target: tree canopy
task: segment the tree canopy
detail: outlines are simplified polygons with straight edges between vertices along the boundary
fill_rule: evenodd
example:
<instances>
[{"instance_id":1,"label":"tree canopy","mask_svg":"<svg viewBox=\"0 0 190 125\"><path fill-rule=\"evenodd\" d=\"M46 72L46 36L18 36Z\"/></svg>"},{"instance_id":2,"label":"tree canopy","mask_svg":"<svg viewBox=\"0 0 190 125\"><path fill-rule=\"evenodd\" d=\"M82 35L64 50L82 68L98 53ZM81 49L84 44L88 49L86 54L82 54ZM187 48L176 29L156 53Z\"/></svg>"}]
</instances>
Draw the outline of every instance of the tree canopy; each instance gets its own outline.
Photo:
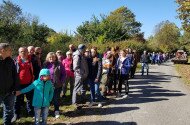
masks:
<instances>
[{"instance_id":1,"label":"tree canopy","mask_svg":"<svg viewBox=\"0 0 190 125\"><path fill-rule=\"evenodd\" d=\"M81 36L82 36L85 41L88 42L92 42L94 41L102 43L112 41L116 42L117 41L125 40L139 36L140 37L145 37L142 35L144 34L140 32L141 23L136 21L135 16L127 7L122 6L109 14L110 15L100 15L101 19L99 19L95 16L94 15L90 21L86 21L81 25L77 28L77 33Z\"/></svg>"},{"instance_id":2,"label":"tree canopy","mask_svg":"<svg viewBox=\"0 0 190 125\"><path fill-rule=\"evenodd\" d=\"M176 1L178 4L178 9L177 10L179 19L183 20L182 21L182 26L185 31L190 31L190 0L176 0Z\"/></svg>"}]
</instances>

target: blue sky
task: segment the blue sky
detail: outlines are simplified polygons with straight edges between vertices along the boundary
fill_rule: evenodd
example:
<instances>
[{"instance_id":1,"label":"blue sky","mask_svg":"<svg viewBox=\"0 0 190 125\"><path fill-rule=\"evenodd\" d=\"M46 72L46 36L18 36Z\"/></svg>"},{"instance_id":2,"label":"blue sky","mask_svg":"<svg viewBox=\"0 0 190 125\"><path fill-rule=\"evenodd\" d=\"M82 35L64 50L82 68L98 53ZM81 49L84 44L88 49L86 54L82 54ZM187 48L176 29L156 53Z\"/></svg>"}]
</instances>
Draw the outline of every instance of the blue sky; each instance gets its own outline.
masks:
<instances>
[{"instance_id":1,"label":"blue sky","mask_svg":"<svg viewBox=\"0 0 190 125\"><path fill-rule=\"evenodd\" d=\"M12 0L12 2L17 4L22 8L23 12L31 13L31 14L39 17L40 21L40 23L44 23L49 27L53 29L58 32L63 32L67 30L68 31L72 33L76 30L77 26L81 25L82 23L83 22L91 19L92 15L98 16L101 14L106 14L106 15L118 8L122 6L127 6L136 16L136 20L142 23L143 24L141 30L141 31L145 33L145 38L153 34L154 29L155 25L156 25L162 21L168 20L175 23L179 28L181 26L180 22L181 21L175 17L177 17L176 8L177 10L177 5L174 0Z\"/></svg>"}]
</instances>

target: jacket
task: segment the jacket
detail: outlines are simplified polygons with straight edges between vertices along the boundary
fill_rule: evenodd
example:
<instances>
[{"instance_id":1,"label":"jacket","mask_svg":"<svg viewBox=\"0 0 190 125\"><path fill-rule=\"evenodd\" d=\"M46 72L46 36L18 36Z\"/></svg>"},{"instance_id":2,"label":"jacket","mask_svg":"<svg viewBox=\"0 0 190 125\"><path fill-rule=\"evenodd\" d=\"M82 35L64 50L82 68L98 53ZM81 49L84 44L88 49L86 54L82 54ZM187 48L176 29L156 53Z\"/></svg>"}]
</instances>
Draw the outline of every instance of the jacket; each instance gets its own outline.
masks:
<instances>
[{"instance_id":1,"label":"jacket","mask_svg":"<svg viewBox=\"0 0 190 125\"><path fill-rule=\"evenodd\" d=\"M82 77L80 78L86 79L88 75L89 72L88 67L87 61L85 57L82 55L81 54L79 50L76 50L73 54L73 68L75 77Z\"/></svg>"},{"instance_id":2,"label":"jacket","mask_svg":"<svg viewBox=\"0 0 190 125\"><path fill-rule=\"evenodd\" d=\"M123 62L122 61L122 66L120 72L122 75L126 75L130 73L129 72L131 66L130 59L129 58L125 58ZM118 73L119 70L118 71L119 68L119 64L120 58L118 58L116 65L116 70L117 72L115 73L119 74L119 71Z\"/></svg>"},{"instance_id":3,"label":"jacket","mask_svg":"<svg viewBox=\"0 0 190 125\"><path fill-rule=\"evenodd\" d=\"M66 77L74 77L74 72L72 71L71 70L72 59L69 59L67 58L62 61L62 65L64 66L66 73Z\"/></svg>"},{"instance_id":4,"label":"jacket","mask_svg":"<svg viewBox=\"0 0 190 125\"><path fill-rule=\"evenodd\" d=\"M40 76L45 75L50 75L50 71L47 69L43 69L40 71L39 78L32 83L32 84L25 88L21 90L21 94L26 93L34 89L34 92L32 105L35 107L49 107L50 105L51 99L52 101L54 91L53 86L51 80L46 81L42 81L40 78Z\"/></svg>"},{"instance_id":5,"label":"jacket","mask_svg":"<svg viewBox=\"0 0 190 125\"><path fill-rule=\"evenodd\" d=\"M93 60L97 59L97 60L92 62L92 69L91 67L92 71L92 80L95 81L93 80L98 79L99 83L100 82L102 75L102 60L99 58L94 58Z\"/></svg>"},{"instance_id":6,"label":"jacket","mask_svg":"<svg viewBox=\"0 0 190 125\"><path fill-rule=\"evenodd\" d=\"M4 60L2 59L0 59L0 87L1 85L0 90L0 95L4 96L10 93L12 93L12 91L18 90L19 84L19 79L16 68L15 64L13 59L9 57L5 58Z\"/></svg>"},{"instance_id":7,"label":"jacket","mask_svg":"<svg viewBox=\"0 0 190 125\"><path fill-rule=\"evenodd\" d=\"M50 73L52 82L55 88L59 88L62 87L63 84L65 80L66 72L65 74L65 69L62 64L58 61L57 61L53 63L47 62L44 63L44 68L46 68L50 70ZM51 72L51 70L52 70L54 71Z\"/></svg>"},{"instance_id":8,"label":"jacket","mask_svg":"<svg viewBox=\"0 0 190 125\"><path fill-rule=\"evenodd\" d=\"M143 63L148 63L149 61L149 56L144 54L142 55L141 56L140 62Z\"/></svg>"},{"instance_id":9,"label":"jacket","mask_svg":"<svg viewBox=\"0 0 190 125\"><path fill-rule=\"evenodd\" d=\"M21 85L30 84L33 82L34 78L33 72L33 68L31 60L31 56L28 56L28 60L27 61L23 63L20 56L18 56L16 62L16 66L19 77L20 83Z\"/></svg>"}]
</instances>

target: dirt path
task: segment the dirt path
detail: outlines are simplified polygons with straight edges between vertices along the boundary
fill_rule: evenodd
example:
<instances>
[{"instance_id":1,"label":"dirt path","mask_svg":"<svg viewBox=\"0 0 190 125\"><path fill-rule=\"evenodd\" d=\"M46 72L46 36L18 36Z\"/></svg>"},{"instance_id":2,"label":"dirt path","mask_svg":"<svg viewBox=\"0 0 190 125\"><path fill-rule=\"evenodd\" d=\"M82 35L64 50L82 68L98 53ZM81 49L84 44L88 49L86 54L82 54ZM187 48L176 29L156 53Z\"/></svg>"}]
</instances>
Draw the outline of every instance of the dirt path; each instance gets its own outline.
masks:
<instances>
[{"instance_id":1,"label":"dirt path","mask_svg":"<svg viewBox=\"0 0 190 125\"><path fill-rule=\"evenodd\" d=\"M102 109L95 106L92 108L86 108L71 114L73 115L69 116L69 112L67 115L71 118L69 120L58 124L62 124L83 125L190 125L190 90L185 86L176 72L174 66L169 62L159 66L155 65L150 66L150 76L140 76L140 73L137 73L136 78L130 81L130 91L129 98L126 99L118 98L108 101L109 105L105 105Z\"/></svg>"}]
</instances>

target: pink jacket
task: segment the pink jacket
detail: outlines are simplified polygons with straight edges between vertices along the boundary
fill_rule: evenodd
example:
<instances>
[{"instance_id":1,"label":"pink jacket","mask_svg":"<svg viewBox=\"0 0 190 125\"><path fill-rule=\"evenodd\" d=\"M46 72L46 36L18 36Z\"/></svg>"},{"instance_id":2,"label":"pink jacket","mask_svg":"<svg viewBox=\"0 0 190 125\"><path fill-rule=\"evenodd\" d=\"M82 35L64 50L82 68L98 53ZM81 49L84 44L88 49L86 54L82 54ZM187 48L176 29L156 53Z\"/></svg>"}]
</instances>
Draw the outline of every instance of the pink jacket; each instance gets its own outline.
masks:
<instances>
[{"instance_id":1,"label":"pink jacket","mask_svg":"<svg viewBox=\"0 0 190 125\"><path fill-rule=\"evenodd\" d=\"M71 71L70 67L72 63L72 59L65 58L62 62L63 66L65 67L66 73L66 77L74 77L74 72Z\"/></svg>"}]
</instances>

